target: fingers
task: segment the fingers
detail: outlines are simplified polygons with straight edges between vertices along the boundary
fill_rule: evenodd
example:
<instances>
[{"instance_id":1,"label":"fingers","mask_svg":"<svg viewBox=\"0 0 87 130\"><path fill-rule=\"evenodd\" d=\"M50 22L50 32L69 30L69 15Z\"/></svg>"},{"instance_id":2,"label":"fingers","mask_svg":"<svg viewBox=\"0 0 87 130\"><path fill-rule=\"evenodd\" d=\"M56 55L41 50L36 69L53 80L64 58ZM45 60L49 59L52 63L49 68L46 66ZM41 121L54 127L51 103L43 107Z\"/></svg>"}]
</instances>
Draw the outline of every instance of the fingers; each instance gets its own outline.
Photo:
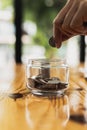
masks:
<instances>
[{"instance_id":1,"label":"fingers","mask_svg":"<svg viewBox=\"0 0 87 130\"><path fill-rule=\"evenodd\" d=\"M55 24L56 22L58 26L59 25L63 22L64 18L71 6L73 2L72 0L69 0L64 7L58 14L56 17L53 22Z\"/></svg>"},{"instance_id":2,"label":"fingers","mask_svg":"<svg viewBox=\"0 0 87 130\"><path fill-rule=\"evenodd\" d=\"M73 17L75 14L78 8L77 1L74 1L72 4L71 8L69 9L64 19L62 26L63 29L68 29L68 26L70 29L71 20L72 22Z\"/></svg>"},{"instance_id":3,"label":"fingers","mask_svg":"<svg viewBox=\"0 0 87 130\"><path fill-rule=\"evenodd\" d=\"M87 1L83 0L84 1L76 0L73 4L71 8L68 12L68 13L65 17L62 27L67 33L67 34L70 33L73 35L71 36L78 35L79 34L80 36L80 34L83 35L87 34L87 24L83 24L87 22Z\"/></svg>"},{"instance_id":4,"label":"fingers","mask_svg":"<svg viewBox=\"0 0 87 130\"><path fill-rule=\"evenodd\" d=\"M62 25L62 30L64 30L64 34L65 32L67 36L68 34L68 39L73 36L77 35L78 32L74 29L76 28L73 28L73 26L71 24L73 18L78 9L79 3L78 5L78 0L74 0L71 7L68 11L68 12L65 17Z\"/></svg>"},{"instance_id":5,"label":"fingers","mask_svg":"<svg viewBox=\"0 0 87 130\"><path fill-rule=\"evenodd\" d=\"M73 1L71 0L68 2L67 2L65 6L56 17L54 20L53 25L53 36L55 40L56 44L56 46L58 49L61 45L63 35L62 34L61 29L64 18L67 12L71 6Z\"/></svg>"},{"instance_id":6,"label":"fingers","mask_svg":"<svg viewBox=\"0 0 87 130\"><path fill-rule=\"evenodd\" d=\"M76 13L74 16L71 23L71 26L74 27L76 31L77 30L78 33L80 33L80 34L84 34L84 35L87 34L87 24L85 24L87 22L87 6L84 5L84 6L83 6L83 4L80 4L80 5ZM86 5L87 5L87 2L86 2ZM85 10L85 7L86 7L86 10ZM83 7L84 7L84 8Z\"/></svg>"},{"instance_id":7,"label":"fingers","mask_svg":"<svg viewBox=\"0 0 87 130\"><path fill-rule=\"evenodd\" d=\"M83 16L83 12L81 8L81 5L80 5L77 11L73 17L72 21L71 22L71 26L75 27L82 26L83 22L82 18Z\"/></svg>"},{"instance_id":8,"label":"fingers","mask_svg":"<svg viewBox=\"0 0 87 130\"><path fill-rule=\"evenodd\" d=\"M55 40L56 43L56 47L58 47L58 49L61 45L63 40L64 41L74 36L79 35L87 35L87 0L69 0L65 6L60 12L57 16L54 21L53 28L53 36Z\"/></svg>"},{"instance_id":9,"label":"fingers","mask_svg":"<svg viewBox=\"0 0 87 130\"><path fill-rule=\"evenodd\" d=\"M60 28L59 28L54 25L54 35L53 36L55 40L55 44L58 49L61 45L62 36L62 32L61 32Z\"/></svg>"}]
</instances>

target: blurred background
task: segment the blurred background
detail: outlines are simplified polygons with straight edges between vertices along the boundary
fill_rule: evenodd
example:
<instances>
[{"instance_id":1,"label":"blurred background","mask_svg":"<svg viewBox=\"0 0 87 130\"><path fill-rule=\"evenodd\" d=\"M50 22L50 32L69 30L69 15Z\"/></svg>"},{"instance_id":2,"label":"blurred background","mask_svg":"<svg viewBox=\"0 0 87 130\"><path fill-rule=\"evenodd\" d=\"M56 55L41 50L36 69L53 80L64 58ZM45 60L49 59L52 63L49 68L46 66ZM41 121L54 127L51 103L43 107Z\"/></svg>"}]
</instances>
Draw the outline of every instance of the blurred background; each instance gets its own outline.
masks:
<instances>
[{"instance_id":1,"label":"blurred background","mask_svg":"<svg viewBox=\"0 0 87 130\"><path fill-rule=\"evenodd\" d=\"M20 62L26 63L27 59L30 58L44 58L42 57L51 58L55 58L53 57L60 58L66 58L68 62L71 66L75 66L79 64L80 61L84 62L84 53L85 44L83 44L84 42L84 37L78 36L75 37L70 39L64 43L60 49L50 47L48 43L49 39L52 35L53 20L61 9L65 4L67 0L19 0L0 0L0 66L6 65L6 64L15 62L16 61L18 63L22 63Z\"/></svg>"}]
</instances>

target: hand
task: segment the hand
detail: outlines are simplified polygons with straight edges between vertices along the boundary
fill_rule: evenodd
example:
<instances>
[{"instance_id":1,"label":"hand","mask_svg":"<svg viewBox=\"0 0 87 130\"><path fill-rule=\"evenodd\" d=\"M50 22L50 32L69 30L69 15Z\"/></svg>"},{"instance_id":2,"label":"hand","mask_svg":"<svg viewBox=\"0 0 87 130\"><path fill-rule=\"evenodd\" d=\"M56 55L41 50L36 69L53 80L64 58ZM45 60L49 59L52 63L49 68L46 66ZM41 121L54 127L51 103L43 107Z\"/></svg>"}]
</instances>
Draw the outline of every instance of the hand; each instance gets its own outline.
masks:
<instances>
[{"instance_id":1,"label":"hand","mask_svg":"<svg viewBox=\"0 0 87 130\"><path fill-rule=\"evenodd\" d=\"M78 35L87 35L87 0L68 0L68 1L64 7L59 13L54 20L53 25L53 35L55 42L57 48L59 48L61 45L63 41L67 40L72 37Z\"/></svg>"}]
</instances>

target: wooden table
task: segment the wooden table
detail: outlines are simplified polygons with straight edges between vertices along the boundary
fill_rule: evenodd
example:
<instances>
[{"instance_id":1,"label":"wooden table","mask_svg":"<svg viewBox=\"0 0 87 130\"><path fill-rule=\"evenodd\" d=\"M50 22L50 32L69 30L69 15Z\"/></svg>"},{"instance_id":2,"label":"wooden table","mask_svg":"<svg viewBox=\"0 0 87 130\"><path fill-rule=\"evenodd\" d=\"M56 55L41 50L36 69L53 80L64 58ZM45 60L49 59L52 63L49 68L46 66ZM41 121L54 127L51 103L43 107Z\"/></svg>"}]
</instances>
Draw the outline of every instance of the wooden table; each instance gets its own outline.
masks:
<instances>
[{"instance_id":1,"label":"wooden table","mask_svg":"<svg viewBox=\"0 0 87 130\"><path fill-rule=\"evenodd\" d=\"M5 67L7 68L0 68L1 75L0 78L0 130L87 130L87 82L84 78L82 74L80 74L77 70L75 71L71 71L70 74L70 79L69 90L66 91L65 95L60 97L61 98L55 97L40 97L32 95L26 87L26 85L25 66L20 64L18 65L9 65Z\"/></svg>"}]
</instances>

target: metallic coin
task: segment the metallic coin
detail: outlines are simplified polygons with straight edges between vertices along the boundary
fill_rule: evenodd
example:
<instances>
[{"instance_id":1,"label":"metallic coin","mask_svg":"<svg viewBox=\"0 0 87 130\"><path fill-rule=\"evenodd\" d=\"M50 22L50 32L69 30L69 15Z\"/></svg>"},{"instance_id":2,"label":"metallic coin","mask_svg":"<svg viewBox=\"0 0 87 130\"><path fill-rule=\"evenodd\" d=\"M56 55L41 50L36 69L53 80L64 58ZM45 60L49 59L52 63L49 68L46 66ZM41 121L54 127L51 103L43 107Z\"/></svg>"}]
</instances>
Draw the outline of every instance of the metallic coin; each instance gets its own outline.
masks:
<instances>
[{"instance_id":1,"label":"metallic coin","mask_svg":"<svg viewBox=\"0 0 87 130\"><path fill-rule=\"evenodd\" d=\"M35 82L32 78L28 78L28 84L30 87L34 87L35 86Z\"/></svg>"},{"instance_id":2,"label":"metallic coin","mask_svg":"<svg viewBox=\"0 0 87 130\"><path fill-rule=\"evenodd\" d=\"M52 90L60 90L66 88L67 84L62 82L58 77L44 78L40 75L36 75L38 76L33 76L35 77L28 78L28 85L33 88L36 88L42 90L47 90L45 91L49 90L47 91Z\"/></svg>"},{"instance_id":3,"label":"metallic coin","mask_svg":"<svg viewBox=\"0 0 87 130\"><path fill-rule=\"evenodd\" d=\"M16 100L18 98L22 98L23 96L23 94L19 93L14 93L7 95L11 98L15 99Z\"/></svg>"},{"instance_id":4,"label":"metallic coin","mask_svg":"<svg viewBox=\"0 0 87 130\"><path fill-rule=\"evenodd\" d=\"M53 35L49 40L49 45L53 47L56 47L54 37L53 39Z\"/></svg>"}]
</instances>

